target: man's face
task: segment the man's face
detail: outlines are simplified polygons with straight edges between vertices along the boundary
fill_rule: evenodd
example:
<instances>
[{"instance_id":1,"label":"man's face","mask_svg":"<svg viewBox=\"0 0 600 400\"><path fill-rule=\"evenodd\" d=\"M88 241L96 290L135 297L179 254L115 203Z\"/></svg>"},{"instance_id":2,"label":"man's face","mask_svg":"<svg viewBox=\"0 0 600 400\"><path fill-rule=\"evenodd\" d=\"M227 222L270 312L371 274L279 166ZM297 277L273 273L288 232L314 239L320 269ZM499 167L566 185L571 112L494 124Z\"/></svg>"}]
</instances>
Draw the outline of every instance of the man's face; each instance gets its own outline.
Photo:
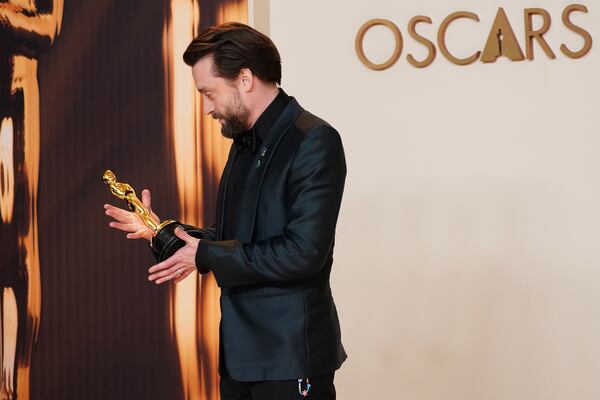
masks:
<instances>
[{"instance_id":1,"label":"man's face","mask_svg":"<svg viewBox=\"0 0 600 400\"><path fill-rule=\"evenodd\" d=\"M192 68L192 72L195 83L198 89L203 96L203 111L219 121L221 125L221 131L224 136L230 138L234 138L250 128L248 119L249 119L250 112L244 103L235 81L216 76L213 74L213 60L212 56L206 56L199 60Z\"/></svg>"}]
</instances>

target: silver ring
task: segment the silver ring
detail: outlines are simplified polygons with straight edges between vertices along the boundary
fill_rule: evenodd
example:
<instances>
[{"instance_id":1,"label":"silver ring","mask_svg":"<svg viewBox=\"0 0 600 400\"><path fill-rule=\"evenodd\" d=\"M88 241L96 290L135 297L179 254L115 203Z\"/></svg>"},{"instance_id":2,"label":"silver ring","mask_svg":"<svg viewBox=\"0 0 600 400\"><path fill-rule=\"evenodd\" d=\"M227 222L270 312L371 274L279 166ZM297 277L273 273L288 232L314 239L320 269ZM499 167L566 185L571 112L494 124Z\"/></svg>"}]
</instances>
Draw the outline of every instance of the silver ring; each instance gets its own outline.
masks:
<instances>
[{"instance_id":1,"label":"silver ring","mask_svg":"<svg viewBox=\"0 0 600 400\"><path fill-rule=\"evenodd\" d=\"M182 271L181 273L181 269L177 269L176 273L177 271L177 275L181 275Z\"/></svg>"}]
</instances>

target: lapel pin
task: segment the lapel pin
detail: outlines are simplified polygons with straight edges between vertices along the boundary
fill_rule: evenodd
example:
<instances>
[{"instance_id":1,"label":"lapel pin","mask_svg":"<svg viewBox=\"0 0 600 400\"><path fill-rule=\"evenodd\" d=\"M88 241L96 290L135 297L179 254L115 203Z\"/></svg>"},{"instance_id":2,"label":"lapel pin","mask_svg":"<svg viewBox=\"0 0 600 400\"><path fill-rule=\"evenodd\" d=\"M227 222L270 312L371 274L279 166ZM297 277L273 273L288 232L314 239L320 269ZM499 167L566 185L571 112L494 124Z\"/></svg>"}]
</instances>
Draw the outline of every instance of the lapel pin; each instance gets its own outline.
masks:
<instances>
[{"instance_id":1,"label":"lapel pin","mask_svg":"<svg viewBox=\"0 0 600 400\"><path fill-rule=\"evenodd\" d=\"M267 151L267 149L265 146L261 151L261 157L264 157Z\"/></svg>"},{"instance_id":2,"label":"lapel pin","mask_svg":"<svg viewBox=\"0 0 600 400\"><path fill-rule=\"evenodd\" d=\"M259 159L256 161L255 168L259 168L261 164L261 160Z\"/></svg>"}]
</instances>

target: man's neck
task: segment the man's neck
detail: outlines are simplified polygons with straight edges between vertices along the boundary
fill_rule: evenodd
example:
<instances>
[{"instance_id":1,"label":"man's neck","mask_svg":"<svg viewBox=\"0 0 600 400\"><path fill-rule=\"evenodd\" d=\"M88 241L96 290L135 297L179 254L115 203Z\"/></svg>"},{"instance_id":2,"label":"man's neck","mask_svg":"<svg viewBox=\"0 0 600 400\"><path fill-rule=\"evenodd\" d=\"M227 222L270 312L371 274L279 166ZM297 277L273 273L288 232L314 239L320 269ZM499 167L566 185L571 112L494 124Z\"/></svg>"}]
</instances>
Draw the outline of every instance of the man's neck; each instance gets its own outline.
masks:
<instances>
[{"instance_id":1,"label":"man's neck","mask_svg":"<svg viewBox=\"0 0 600 400\"><path fill-rule=\"evenodd\" d=\"M253 127L256 122L266 109L273 101L279 93L279 89L276 85L268 88L260 98L257 102L257 106L254 108L249 117L250 123L250 127Z\"/></svg>"}]
</instances>

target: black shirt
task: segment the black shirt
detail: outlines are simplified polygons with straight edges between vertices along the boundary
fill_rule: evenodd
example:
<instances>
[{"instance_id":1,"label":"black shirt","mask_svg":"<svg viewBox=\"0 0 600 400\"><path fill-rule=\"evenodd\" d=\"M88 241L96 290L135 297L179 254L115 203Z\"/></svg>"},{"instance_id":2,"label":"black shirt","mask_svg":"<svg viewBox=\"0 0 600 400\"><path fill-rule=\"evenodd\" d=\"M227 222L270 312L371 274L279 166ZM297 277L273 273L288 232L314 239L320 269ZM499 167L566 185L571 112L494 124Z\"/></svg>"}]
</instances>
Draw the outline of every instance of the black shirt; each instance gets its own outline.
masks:
<instances>
[{"instance_id":1,"label":"black shirt","mask_svg":"<svg viewBox=\"0 0 600 400\"><path fill-rule=\"evenodd\" d=\"M239 203L247 178L249 170L254 167L257 152L263 151L261 144L265 140L274 124L289 102L291 98L280 88L279 93L276 97L260 116L251 129L235 139L233 145L235 147L231 169L227 184L225 196L224 213L223 240L235 239L235 222L237 218Z\"/></svg>"}]
</instances>

